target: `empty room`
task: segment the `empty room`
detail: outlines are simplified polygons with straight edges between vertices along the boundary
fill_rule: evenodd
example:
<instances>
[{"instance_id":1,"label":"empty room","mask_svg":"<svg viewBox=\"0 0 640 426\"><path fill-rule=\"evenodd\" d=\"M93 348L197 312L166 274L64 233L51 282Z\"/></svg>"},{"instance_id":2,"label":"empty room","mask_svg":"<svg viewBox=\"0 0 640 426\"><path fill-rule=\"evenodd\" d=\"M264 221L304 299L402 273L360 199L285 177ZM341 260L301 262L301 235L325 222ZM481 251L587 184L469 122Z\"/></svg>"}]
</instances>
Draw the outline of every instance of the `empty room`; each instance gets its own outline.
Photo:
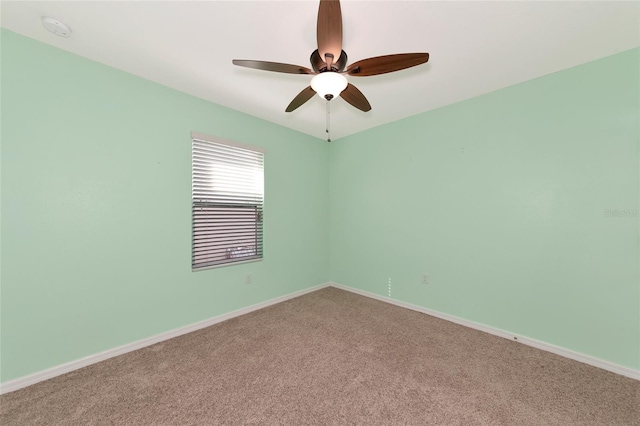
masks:
<instances>
[{"instance_id":1,"label":"empty room","mask_svg":"<svg viewBox=\"0 0 640 426\"><path fill-rule=\"evenodd\" d=\"M243 1L3 1L0 5L0 425L640 425L640 3L633 1L369 1L365 0Z\"/></svg>"}]
</instances>

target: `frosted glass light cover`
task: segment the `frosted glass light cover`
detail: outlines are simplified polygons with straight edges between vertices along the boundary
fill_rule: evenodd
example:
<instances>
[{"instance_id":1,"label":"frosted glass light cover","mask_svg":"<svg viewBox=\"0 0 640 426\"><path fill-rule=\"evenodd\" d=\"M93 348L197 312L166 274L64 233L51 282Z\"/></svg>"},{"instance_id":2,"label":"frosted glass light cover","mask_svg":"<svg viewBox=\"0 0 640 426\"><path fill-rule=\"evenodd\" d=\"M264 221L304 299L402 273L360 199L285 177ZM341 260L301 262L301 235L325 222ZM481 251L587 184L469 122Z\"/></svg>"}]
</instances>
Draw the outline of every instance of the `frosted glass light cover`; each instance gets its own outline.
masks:
<instances>
[{"instance_id":1,"label":"frosted glass light cover","mask_svg":"<svg viewBox=\"0 0 640 426\"><path fill-rule=\"evenodd\" d=\"M324 99L327 94L330 94L336 97L347 87L348 83L347 79L343 75L336 72L327 71L319 74L313 77L311 81L311 86L313 90L317 92L320 97Z\"/></svg>"}]
</instances>

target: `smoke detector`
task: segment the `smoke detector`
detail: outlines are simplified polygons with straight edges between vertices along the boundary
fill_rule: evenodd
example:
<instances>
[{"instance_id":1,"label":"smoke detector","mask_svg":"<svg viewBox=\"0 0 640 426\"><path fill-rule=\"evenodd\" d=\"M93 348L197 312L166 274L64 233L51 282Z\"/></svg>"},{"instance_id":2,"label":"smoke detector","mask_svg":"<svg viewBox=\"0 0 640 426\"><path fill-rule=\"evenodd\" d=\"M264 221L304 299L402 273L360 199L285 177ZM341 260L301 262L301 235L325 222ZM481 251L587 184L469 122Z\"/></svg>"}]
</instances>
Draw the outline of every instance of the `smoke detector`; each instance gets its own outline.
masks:
<instances>
[{"instance_id":1,"label":"smoke detector","mask_svg":"<svg viewBox=\"0 0 640 426\"><path fill-rule=\"evenodd\" d=\"M56 19L49 17L43 17L42 20L43 26L49 31L58 36L66 38L70 37L71 33L71 29L67 25Z\"/></svg>"}]
</instances>

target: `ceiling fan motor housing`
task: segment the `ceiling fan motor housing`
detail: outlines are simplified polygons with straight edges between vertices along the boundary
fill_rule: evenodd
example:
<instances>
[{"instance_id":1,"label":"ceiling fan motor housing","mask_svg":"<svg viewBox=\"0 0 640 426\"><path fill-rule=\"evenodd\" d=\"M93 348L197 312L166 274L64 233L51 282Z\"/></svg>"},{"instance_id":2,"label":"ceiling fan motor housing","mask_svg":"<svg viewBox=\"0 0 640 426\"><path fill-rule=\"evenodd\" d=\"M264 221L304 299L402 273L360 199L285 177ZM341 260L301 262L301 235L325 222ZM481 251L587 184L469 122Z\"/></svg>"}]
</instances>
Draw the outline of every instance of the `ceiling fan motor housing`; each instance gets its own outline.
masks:
<instances>
[{"instance_id":1,"label":"ceiling fan motor housing","mask_svg":"<svg viewBox=\"0 0 640 426\"><path fill-rule=\"evenodd\" d=\"M311 55L310 60L312 67L315 72L323 72L328 71L327 66L323 58L319 54L317 48ZM346 53L343 49L338 59L332 63L331 67L331 71L340 72L344 71L346 67L348 58Z\"/></svg>"}]
</instances>

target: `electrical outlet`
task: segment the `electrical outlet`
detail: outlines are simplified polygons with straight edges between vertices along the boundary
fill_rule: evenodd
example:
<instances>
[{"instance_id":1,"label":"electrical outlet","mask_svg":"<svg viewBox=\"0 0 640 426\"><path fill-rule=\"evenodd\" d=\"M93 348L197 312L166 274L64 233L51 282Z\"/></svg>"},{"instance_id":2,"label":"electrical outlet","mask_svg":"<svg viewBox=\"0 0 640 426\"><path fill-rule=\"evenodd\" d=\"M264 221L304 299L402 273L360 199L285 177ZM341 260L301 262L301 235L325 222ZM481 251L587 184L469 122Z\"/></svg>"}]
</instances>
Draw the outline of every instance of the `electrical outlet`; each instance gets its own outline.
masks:
<instances>
[{"instance_id":1,"label":"electrical outlet","mask_svg":"<svg viewBox=\"0 0 640 426\"><path fill-rule=\"evenodd\" d=\"M421 278L422 285L423 284L429 284L429 275L426 273L422 273Z\"/></svg>"},{"instance_id":2,"label":"electrical outlet","mask_svg":"<svg viewBox=\"0 0 640 426\"><path fill-rule=\"evenodd\" d=\"M252 282L252 274L246 274L245 279L245 284L251 284Z\"/></svg>"}]
</instances>

